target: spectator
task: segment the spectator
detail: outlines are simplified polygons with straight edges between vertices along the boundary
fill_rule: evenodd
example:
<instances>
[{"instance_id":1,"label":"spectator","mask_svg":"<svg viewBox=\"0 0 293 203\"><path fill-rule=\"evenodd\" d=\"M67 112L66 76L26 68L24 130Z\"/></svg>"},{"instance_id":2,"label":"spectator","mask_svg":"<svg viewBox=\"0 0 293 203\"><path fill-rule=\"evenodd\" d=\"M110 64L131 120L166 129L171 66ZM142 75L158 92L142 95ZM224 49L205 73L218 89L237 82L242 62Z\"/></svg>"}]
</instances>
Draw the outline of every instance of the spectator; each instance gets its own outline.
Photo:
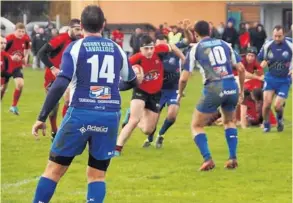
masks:
<instances>
[{"instance_id":1,"label":"spectator","mask_svg":"<svg viewBox=\"0 0 293 203\"><path fill-rule=\"evenodd\" d=\"M222 37L225 27L225 24L222 22L218 25L217 30L218 32L221 37Z\"/></svg>"},{"instance_id":2,"label":"spectator","mask_svg":"<svg viewBox=\"0 0 293 203\"><path fill-rule=\"evenodd\" d=\"M118 44L122 49L123 47L124 33L122 32L122 28L118 28L118 29L113 31L112 34L112 40Z\"/></svg>"},{"instance_id":3,"label":"spectator","mask_svg":"<svg viewBox=\"0 0 293 203\"><path fill-rule=\"evenodd\" d=\"M242 23L240 24L239 35L239 42L240 54L245 54L248 47L250 47L250 34L248 30L249 30L249 26L247 26L247 23Z\"/></svg>"},{"instance_id":4,"label":"spectator","mask_svg":"<svg viewBox=\"0 0 293 203\"><path fill-rule=\"evenodd\" d=\"M227 26L224 30L222 37L222 41L223 40L231 44L233 49L234 48L235 48L236 43L237 45L238 38L238 34L235 28L234 27L234 21L233 19L229 19L227 25Z\"/></svg>"},{"instance_id":5,"label":"spectator","mask_svg":"<svg viewBox=\"0 0 293 203\"><path fill-rule=\"evenodd\" d=\"M183 37L182 33L180 33L177 26L172 26L172 31L168 33L169 44L175 44L179 42Z\"/></svg>"},{"instance_id":6,"label":"spectator","mask_svg":"<svg viewBox=\"0 0 293 203\"><path fill-rule=\"evenodd\" d=\"M266 33L263 26L264 25L258 24L256 28L256 30L254 34L254 40L253 45L256 47L258 52L259 52L263 45L267 37Z\"/></svg>"},{"instance_id":7,"label":"spectator","mask_svg":"<svg viewBox=\"0 0 293 203\"><path fill-rule=\"evenodd\" d=\"M59 36L59 33L57 29L55 28L54 27L51 31L51 38L56 37L58 34Z\"/></svg>"},{"instance_id":8,"label":"spectator","mask_svg":"<svg viewBox=\"0 0 293 203\"><path fill-rule=\"evenodd\" d=\"M169 28L168 23L165 22L163 25L162 33L166 36L168 36L168 35L170 31L170 26Z\"/></svg>"},{"instance_id":9,"label":"spectator","mask_svg":"<svg viewBox=\"0 0 293 203\"><path fill-rule=\"evenodd\" d=\"M133 50L133 54L135 54L139 52L140 50L140 39L143 34L141 29L140 28L136 28L135 31L135 32L131 37L130 42L130 46Z\"/></svg>"},{"instance_id":10,"label":"spectator","mask_svg":"<svg viewBox=\"0 0 293 203\"><path fill-rule=\"evenodd\" d=\"M39 25L37 24L35 24L33 30L31 34L31 38L32 40L37 33L39 28Z\"/></svg>"},{"instance_id":11,"label":"spectator","mask_svg":"<svg viewBox=\"0 0 293 203\"><path fill-rule=\"evenodd\" d=\"M49 41L49 40L48 36L45 35L44 30L43 28L39 28L37 33L36 34L32 39L32 45L33 63L32 68L35 69L37 69L39 67L44 70L45 66L41 61L37 54L41 47Z\"/></svg>"},{"instance_id":12,"label":"spectator","mask_svg":"<svg viewBox=\"0 0 293 203\"><path fill-rule=\"evenodd\" d=\"M217 30L214 26L212 22L209 22L210 30L210 34L211 38L217 38L217 39L221 38Z\"/></svg>"}]
</instances>

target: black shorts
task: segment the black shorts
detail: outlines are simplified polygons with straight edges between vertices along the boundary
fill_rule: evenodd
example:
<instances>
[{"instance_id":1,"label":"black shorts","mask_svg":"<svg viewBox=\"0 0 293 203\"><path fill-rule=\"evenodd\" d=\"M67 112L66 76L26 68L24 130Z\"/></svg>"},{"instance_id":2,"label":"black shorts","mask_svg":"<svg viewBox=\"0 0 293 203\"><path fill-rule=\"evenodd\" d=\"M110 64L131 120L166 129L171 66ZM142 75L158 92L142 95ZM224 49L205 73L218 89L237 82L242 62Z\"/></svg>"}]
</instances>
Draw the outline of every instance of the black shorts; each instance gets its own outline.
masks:
<instances>
[{"instance_id":1,"label":"black shorts","mask_svg":"<svg viewBox=\"0 0 293 203\"><path fill-rule=\"evenodd\" d=\"M132 100L135 99L143 100L145 103L145 108L150 110L156 113L159 113L160 111L160 104L161 92L156 93L154 94L150 94L140 89L136 88L133 90Z\"/></svg>"},{"instance_id":2,"label":"black shorts","mask_svg":"<svg viewBox=\"0 0 293 203\"><path fill-rule=\"evenodd\" d=\"M7 84L8 83L10 78L13 77L13 79L18 78L23 78L22 68L20 66L19 68L15 68L13 72L12 73L12 74L6 72L2 74L1 75L2 78L4 78L5 82L4 84Z\"/></svg>"}]
</instances>

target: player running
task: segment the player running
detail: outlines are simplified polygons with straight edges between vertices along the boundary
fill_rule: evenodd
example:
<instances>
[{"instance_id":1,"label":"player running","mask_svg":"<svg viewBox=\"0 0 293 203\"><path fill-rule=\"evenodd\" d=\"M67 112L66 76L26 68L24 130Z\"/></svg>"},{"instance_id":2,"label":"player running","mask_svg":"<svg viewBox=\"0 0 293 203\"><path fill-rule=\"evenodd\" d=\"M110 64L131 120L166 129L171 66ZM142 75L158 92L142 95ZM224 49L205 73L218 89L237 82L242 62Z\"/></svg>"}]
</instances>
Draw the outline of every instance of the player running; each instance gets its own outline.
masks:
<instances>
[{"instance_id":1,"label":"player running","mask_svg":"<svg viewBox=\"0 0 293 203\"><path fill-rule=\"evenodd\" d=\"M277 25L273 30L273 39L265 43L262 48L258 56L259 60L263 68L268 67L268 71L265 75L264 84L264 93L263 97L264 101L263 108L264 132L270 132L271 126L269 120L269 114L273 100L274 96L276 95L275 103L274 106L276 113L278 123L277 127L278 133L284 130L283 116L284 104L288 95L291 84L292 58L292 38L285 38L284 33L284 27Z\"/></svg>"},{"instance_id":2,"label":"player running","mask_svg":"<svg viewBox=\"0 0 293 203\"><path fill-rule=\"evenodd\" d=\"M164 75L163 86L161 91L160 108L160 113L164 107L167 106L167 117L164 122L160 130L156 139L156 148L161 148L164 140L164 136L167 131L175 122L179 109L179 105L177 101L178 81L179 83L181 65L180 60L181 59L171 52L170 53L160 54L163 63L164 71ZM156 45L163 44L167 44L169 38L163 35L157 36ZM149 147L153 141L155 130L154 132L148 136L143 145L144 148ZM179 48L184 48L188 47L188 40L182 40L174 45Z\"/></svg>"},{"instance_id":3,"label":"player running","mask_svg":"<svg viewBox=\"0 0 293 203\"><path fill-rule=\"evenodd\" d=\"M47 92L50 87L56 78L60 70L59 70L61 62L61 58L63 53L66 48L71 42L76 40L81 37L81 28L79 19L72 19L69 24L70 28L68 32L60 34L52 39L41 48L38 54L42 62L46 65L45 76L45 81L44 86ZM51 135L53 140L57 132L57 118L59 105L58 103L49 116L51 127ZM65 102L63 108L62 114L64 118L64 116L67 110L69 102L69 91L66 91L64 96Z\"/></svg>"},{"instance_id":4,"label":"player running","mask_svg":"<svg viewBox=\"0 0 293 203\"><path fill-rule=\"evenodd\" d=\"M233 115L238 102L238 95L240 98L240 102L243 97L243 85L245 77L245 71L240 58L234 51L229 44L222 40L210 38L209 35L209 24L205 21L198 21L195 26L195 31L199 41L195 46L193 46L189 54L183 71L180 78L179 85L178 102L180 102L184 90L187 84L188 79L195 66L199 68L203 78L204 84L203 95L196 107L196 108L193 114L191 126L194 142L198 147L204 159L204 162L199 170L204 171L212 169L216 166L213 161L209 149L206 134L204 131L204 127L211 118L216 111L217 113L217 108L221 107L226 138L228 144L230 156L228 161L226 162L225 167L230 169L238 167L236 152L238 140L237 137L237 129L235 124L233 121ZM240 87L240 92L232 71L233 64L236 67L239 73Z\"/></svg>"},{"instance_id":5,"label":"player running","mask_svg":"<svg viewBox=\"0 0 293 203\"><path fill-rule=\"evenodd\" d=\"M13 77L15 84L15 89L13 95L13 99L12 104L9 111L16 115L19 115L19 111L17 105L21 95L24 85L24 80L22 70L24 61L27 56L30 42L25 35L25 28L24 24L18 22L15 26L15 31L14 33L7 36L6 37L7 43L5 51L11 56L15 55L19 55L20 60L13 61L11 64L12 68L12 74L5 77L5 81L8 83L11 76Z\"/></svg>"},{"instance_id":6,"label":"player running","mask_svg":"<svg viewBox=\"0 0 293 203\"><path fill-rule=\"evenodd\" d=\"M9 81L5 79L10 77L13 71L12 66L12 61L19 61L21 60L20 56L16 54L16 55L11 56L6 52L5 51L6 45L7 43L6 38L4 38L0 36L1 46L1 101L3 97L7 88L8 82Z\"/></svg>"},{"instance_id":7,"label":"player running","mask_svg":"<svg viewBox=\"0 0 293 203\"><path fill-rule=\"evenodd\" d=\"M140 87L134 89L132 99L130 105L130 117L126 125L122 129L118 137L116 149L115 153L118 157L120 155L123 147L127 141L131 134L134 129L138 126L142 130L144 134L148 135L154 132L159 115L160 107L161 90L163 83L164 71L162 62L159 56L160 53L165 53L173 51L174 53L184 61L185 58L182 52L174 45L160 44L155 46L155 45L150 36L146 35L141 37L140 52L130 57L130 62L132 65L139 64L143 68L144 76L143 82L138 86Z\"/></svg>"},{"instance_id":8,"label":"player running","mask_svg":"<svg viewBox=\"0 0 293 203\"><path fill-rule=\"evenodd\" d=\"M102 203L106 193L105 176L107 169L114 154L115 147L119 125L121 102L118 86L120 77L132 86L137 84L136 77L128 62L127 57L119 45L110 40L103 38L101 33L104 27L104 14L100 7L93 5L85 7L81 15L81 22L83 26L85 38L72 43L65 49L62 59L61 70L55 81L49 91L43 107L38 119L32 128L32 132L38 139L38 130L42 130L45 134L45 121L49 114L56 105L66 90L70 82L72 82L70 106L62 122L61 127L56 136L52 145L49 161L47 166L37 186L33 203L48 203L52 197L58 182L65 173L75 156L81 154L88 143L89 145L89 155L87 172L88 184L87 202L98 203Z\"/></svg>"}]
</instances>

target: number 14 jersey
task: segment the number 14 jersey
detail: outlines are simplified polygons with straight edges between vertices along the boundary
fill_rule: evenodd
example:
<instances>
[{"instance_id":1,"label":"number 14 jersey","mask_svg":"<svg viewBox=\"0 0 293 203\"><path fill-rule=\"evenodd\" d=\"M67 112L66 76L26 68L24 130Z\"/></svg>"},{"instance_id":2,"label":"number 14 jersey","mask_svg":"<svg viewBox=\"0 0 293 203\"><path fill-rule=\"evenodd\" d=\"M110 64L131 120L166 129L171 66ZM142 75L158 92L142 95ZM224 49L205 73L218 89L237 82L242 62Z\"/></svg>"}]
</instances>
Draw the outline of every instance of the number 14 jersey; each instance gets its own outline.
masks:
<instances>
[{"instance_id":1,"label":"number 14 jersey","mask_svg":"<svg viewBox=\"0 0 293 203\"><path fill-rule=\"evenodd\" d=\"M59 76L67 78L71 80L70 91L70 106L78 108L102 111L120 111L121 101L118 87L120 78L125 81L133 80L136 77L128 61L126 54L117 44L110 40L101 37L91 36L75 41L69 45L62 56L61 69Z\"/></svg>"},{"instance_id":2,"label":"number 14 jersey","mask_svg":"<svg viewBox=\"0 0 293 203\"><path fill-rule=\"evenodd\" d=\"M232 48L228 43L222 40L210 38L209 37L203 39L192 47L187 57L187 60L185 64L185 70L192 72L195 67L199 68L202 75L204 84L206 84L213 81L217 81L232 78L234 77L233 72L233 66L241 61L240 57Z\"/></svg>"}]
</instances>

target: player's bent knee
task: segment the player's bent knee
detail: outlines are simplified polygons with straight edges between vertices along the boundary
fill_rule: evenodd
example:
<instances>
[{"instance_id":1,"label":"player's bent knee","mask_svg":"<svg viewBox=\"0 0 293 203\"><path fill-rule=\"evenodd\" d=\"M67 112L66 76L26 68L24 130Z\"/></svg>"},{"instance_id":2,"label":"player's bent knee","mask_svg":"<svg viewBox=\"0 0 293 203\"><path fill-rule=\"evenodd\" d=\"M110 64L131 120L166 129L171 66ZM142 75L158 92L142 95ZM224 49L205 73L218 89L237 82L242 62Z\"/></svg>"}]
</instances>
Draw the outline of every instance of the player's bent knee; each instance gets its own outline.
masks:
<instances>
[{"instance_id":1,"label":"player's bent knee","mask_svg":"<svg viewBox=\"0 0 293 203\"><path fill-rule=\"evenodd\" d=\"M140 119L136 118L130 117L128 123L128 125L130 125L134 128L137 126L140 121Z\"/></svg>"},{"instance_id":2,"label":"player's bent knee","mask_svg":"<svg viewBox=\"0 0 293 203\"><path fill-rule=\"evenodd\" d=\"M108 171L107 170L110 164L111 159L102 160L98 160L94 158L91 154L89 154L88 165L89 166L98 170L104 171Z\"/></svg>"},{"instance_id":3,"label":"player's bent knee","mask_svg":"<svg viewBox=\"0 0 293 203\"><path fill-rule=\"evenodd\" d=\"M42 176L50 179L56 182L58 182L63 175L64 175L68 168L68 166L58 164L58 163L51 161L50 160L47 166L45 171Z\"/></svg>"}]
</instances>

